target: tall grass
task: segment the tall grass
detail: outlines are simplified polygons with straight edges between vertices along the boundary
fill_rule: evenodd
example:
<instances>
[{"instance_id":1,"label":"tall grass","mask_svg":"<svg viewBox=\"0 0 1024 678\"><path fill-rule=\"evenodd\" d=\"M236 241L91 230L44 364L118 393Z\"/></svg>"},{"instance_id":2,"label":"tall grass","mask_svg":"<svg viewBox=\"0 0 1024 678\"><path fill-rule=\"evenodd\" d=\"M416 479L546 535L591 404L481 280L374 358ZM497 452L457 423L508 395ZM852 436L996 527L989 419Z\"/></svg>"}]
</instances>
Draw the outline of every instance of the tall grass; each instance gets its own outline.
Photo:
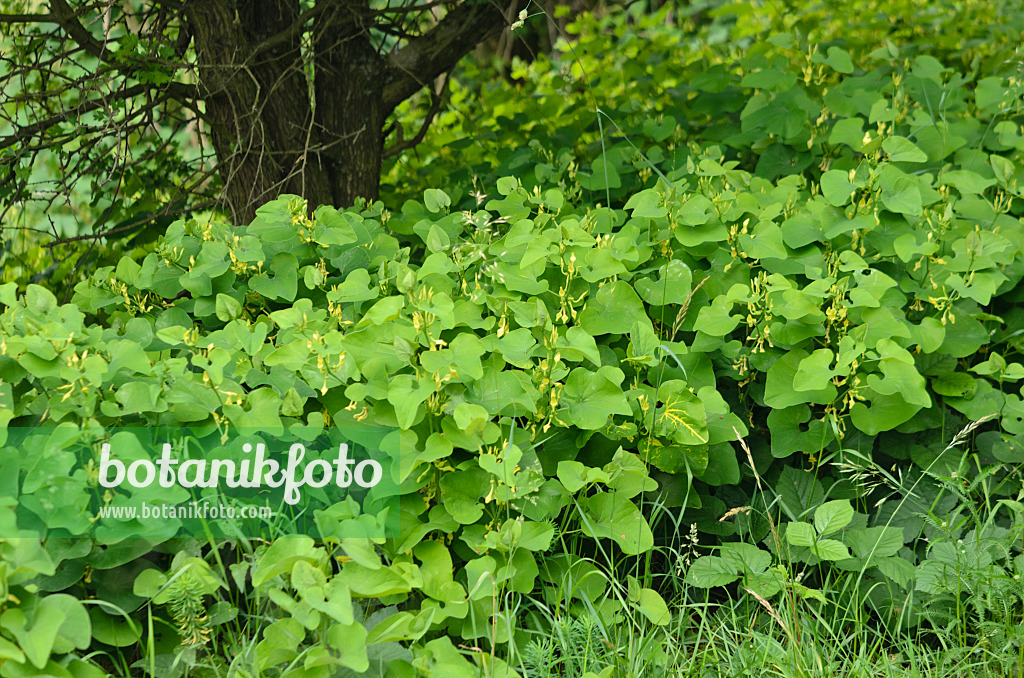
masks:
<instances>
[{"instance_id":1,"label":"tall grass","mask_svg":"<svg viewBox=\"0 0 1024 678\"><path fill-rule=\"evenodd\" d=\"M931 548L947 539L977 550L973 560L966 557L947 573L956 595L951 598L910 591L925 613L919 623L910 623L902 613L895 619L882 619L886 609L877 605L877 598L893 594L887 583L867 576L866 568L851 571L791 561L786 548L775 548L779 563L791 576L783 593L772 601L739 586L717 591L695 589L684 582L685 571L697 552L706 552L679 512L655 499L645 502L645 513L662 534L676 535L656 546L654 555L634 563L591 545L567 524L561 532L561 552L575 555L589 565L583 578L571 571L538 595L521 598L517 612L524 630L519 643L510 648L515 669L528 678L686 677L773 676L784 678L839 676L854 678L992 678L1022 675L1024 639L1024 587L1006 584L1020 581L1011 562L1024 537L1024 507L1018 499L999 498L1007 467L982 467L975 456L959 449L982 422L972 422L957 434L939 457L948 460L952 451L960 455L951 465L961 473L928 469L925 475L941 484L940 495L956 497L955 507L938 516L938 499L922 518L937 528L925 530L907 549L927 559ZM653 625L641 615L629 613L629 577L671 598L672 623L662 627ZM842 469L855 479L871 478L891 492L902 506L918 486L877 466L862 456ZM774 493L762 483L747 455L759 489L753 505L764 507L772 528L765 541L777 539ZM580 594L585 578L597 580L601 595L592 600ZM983 554L1001 547L1006 561L992 570ZM604 602L611 601L625 613L608 615ZM801 584L804 578L815 579L815 589Z\"/></svg>"}]
</instances>

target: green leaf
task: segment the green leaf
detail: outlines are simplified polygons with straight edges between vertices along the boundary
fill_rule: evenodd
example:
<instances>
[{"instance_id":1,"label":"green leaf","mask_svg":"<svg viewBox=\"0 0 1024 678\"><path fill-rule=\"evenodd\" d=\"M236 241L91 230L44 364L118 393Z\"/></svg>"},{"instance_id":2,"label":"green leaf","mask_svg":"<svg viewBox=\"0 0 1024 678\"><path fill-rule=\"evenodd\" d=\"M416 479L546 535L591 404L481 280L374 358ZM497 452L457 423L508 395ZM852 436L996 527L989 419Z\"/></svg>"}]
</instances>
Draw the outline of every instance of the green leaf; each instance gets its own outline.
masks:
<instances>
[{"instance_id":1,"label":"green leaf","mask_svg":"<svg viewBox=\"0 0 1024 678\"><path fill-rule=\"evenodd\" d=\"M784 509L793 521L800 520L810 509L818 506L824 499L825 494L823 486L813 473L794 468L790 466L785 466L780 474L775 490Z\"/></svg>"},{"instance_id":2,"label":"green leaf","mask_svg":"<svg viewBox=\"0 0 1024 678\"><path fill-rule=\"evenodd\" d=\"M796 81L796 76L794 73L781 70L773 67L749 73L742 78L741 86L767 90L775 92L783 92L792 88Z\"/></svg>"},{"instance_id":3,"label":"green leaf","mask_svg":"<svg viewBox=\"0 0 1024 678\"><path fill-rule=\"evenodd\" d=\"M434 213L438 213L451 206L451 198L442 189L431 188L424 191L424 205L429 212Z\"/></svg>"},{"instance_id":4,"label":"green leaf","mask_svg":"<svg viewBox=\"0 0 1024 678\"><path fill-rule=\"evenodd\" d=\"M491 476L477 465L454 472L447 473L441 477L440 484L441 496L444 507L457 522L466 525L476 522L483 514L482 499L486 497L491 487Z\"/></svg>"},{"instance_id":5,"label":"green leaf","mask_svg":"<svg viewBox=\"0 0 1024 678\"><path fill-rule=\"evenodd\" d=\"M739 484L741 478L739 465L736 451L730 443L718 443L708 446L708 462L704 471L700 476L701 481L712 486L734 485Z\"/></svg>"},{"instance_id":6,"label":"green leaf","mask_svg":"<svg viewBox=\"0 0 1024 678\"><path fill-rule=\"evenodd\" d=\"M827 51L826 63L839 73L848 74L853 73L854 67L850 56L846 51L834 46L830 46Z\"/></svg>"},{"instance_id":7,"label":"green leaf","mask_svg":"<svg viewBox=\"0 0 1024 678\"><path fill-rule=\"evenodd\" d=\"M321 205L315 209L313 215L314 224L311 235L323 246L344 246L359 242L367 242L370 237L366 226L359 217L351 212L340 212L334 207L327 205Z\"/></svg>"},{"instance_id":8,"label":"green leaf","mask_svg":"<svg viewBox=\"0 0 1024 678\"><path fill-rule=\"evenodd\" d=\"M755 575L766 571L771 564L771 554L751 544L740 542L723 543L719 550L720 555L723 559L735 561L738 570L750 575Z\"/></svg>"},{"instance_id":9,"label":"green leaf","mask_svg":"<svg viewBox=\"0 0 1024 678\"><path fill-rule=\"evenodd\" d=\"M634 286L639 295L649 304L660 306L671 304L684 304L691 289L692 277L691 269L683 262L675 259L657 269L658 279L643 277L635 281Z\"/></svg>"},{"instance_id":10,"label":"green leaf","mask_svg":"<svg viewBox=\"0 0 1024 678\"><path fill-rule=\"evenodd\" d=\"M497 191L503 196L509 196L515 189L519 187L519 182L517 178L513 176L505 176L507 177L502 177L497 180Z\"/></svg>"},{"instance_id":11,"label":"green leaf","mask_svg":"<svg viewBox=\"0 0 1024 678\"><path fill-rule=\"evenodd\" d=\"M738 325L741 319L740 315L731 315L730 313L733 303L719 296L708 306L700 307L693 329L715 337L724 336L732 332Z\"/></svg>"},{"instance_id":12,"label":"green leaf","mask_svg":"<svg viewBox=\"0 0 1024 678\"><path fill-rule=\"evenodd\" d=\"M608 473L601 469L587 467L580 462L573 460L563 460L558 462L556 474L565 489L570 492L577 492L588 484L596 482L608 483L610 479Z\"/></svg>"},{"instance_id":13,"label":"green leaf","mask_svg":"<svg viewBox=\"0 0 1024 678\"><path fill-rule=\"evenodd\" d=\"M91 622L87 611L78 599L66 594L51 594L36 599L24 610L17 607L7 609L0 618L0 625L14 637L27 659L38 668L43 668L49 660L51 653L66 654L76 648L87 649L91 641Z\"/></svg>"},{"instance_id":14,"label":"green leaf","mask_svg":"<svg viewBox=\"0 0 1024 678\"><path fill-rule=\"evenodd\" d=\"M426 240L427 249L434 253L443 252L449 249L451 245L450 238L446 232L435 224L431 224Z\"/></svg>"},{"instance_id":15,"label":"green leaf","mask_svg":"<svg viewBox=\"0 0 1024 678\"><path fill-rule=\"evenodd\" d=\"M826 348L816 350L808 356L801 360L794 378L793 388L799 391L822 391L828 389L831 379L840 373L836 370L831 369L835 357L832 351Z\"/></svg>"},{"instance_id":16,"label":"green leaf","mask_svg":"<svg viewBox=\"0 0 1024 678\"><path fill-rule=\"evenodd\" d=\"M628 200L624 207L632 211L633 218L661 218L667 216L668 211L663 204L662 196L656 191L652 189L647 189L635 194Z\"/></svg>"},{"instance_id":17,"label":"green leaf","mask_svg":"<svg viewBox=\"0 0 1024 678\"><path fill-rule=\"evenodd\" d=\"M767 372L764 396L765 405L772 408L786 408L806 403L823 404L831 403L838 395L836 387L830 383L821 388L796 390L797 376L803 361L809 357L808 353L801 349L790 351L774 362ZM819 359L826 356L819 354Z\"/></svg>"},{"instance_id":18,"label":"green leaf","mask_svg":"<svg viewBox=\"0 0 1024 678\"><path fill-rule=\"evenodd\" d=\"M943 67L941 63L934 57L926 54L922 54L915 57L912 67L912 71L915 76L924 79L934 79L938 76L950 70Z\"/></svg>"},{"instance_id":19,"label":"green leaf","mask_svg":"<svg viewBox=\"0 0 1024 678\"><path fill-rule=\"evenodd\" d=\"M25 660L25 655L17 645L2 637L0 637L0 659L5 660L11 660L16 663L23 664Z\"/></svg>"},{"instance_id":20,"label":"green leaf","mask_svg":"<svg viewBox=\"0 0 1024 678\"><path fill-rule=\"evenodd\" d=\"M880 559L895 555L903 547L903 532L899 527L885 526L872 527L848 530L844 533L843 541L852 548L855 555L859 558L866 559L870 557L874 559Z\"/></svg>"},{"instance_id":21,"label":"green leaf","mask_svg":"<svg viewBox=\"0 0 1024 678\"><path fill-rule=\"evenodd\" d=\"M698 194L691 197L685 202L679 210L678 215L683 224L690 226L699 226L707 223L716 214L713 203L707 197Z\"/></svg>"},{"instance_id":22,"label":"green leaf","mask_svg":"<svg viewBox=\"0 0 1024 678\"><path fill-rule=\"evenodd\" d=\"M283 252L276 255L270 265L269 270L275 274L271 278L269 273L262 273L249 280L249 286L252 291L262 296L281 301L288 302L294 301L297 293L297 279L298 260L291 252Z\"/></svg>"},{"instance_id":23,"label":"green leaf","mask_svg":"<svg viewBox=\"0 0 1024 678\"><path fill-rule=\"evenodd\" d=\"M281 409L281 414L285 416L300 417L303 415L306 398L301 396L293 386L285 394L282 400Z\"/></svg>"},{"instance_id":24,"label":"green leaf","mask_svg":"<svg viewBox=\"0 0 1024 678\"><path fill-rule=\"evenodd\" d=\"M604 365L594 373L584 368L576 368L569 374L559 400L558 418L584 429L594 430L606 426L609 417L615 414L628 415L632 412L619 385L624 379L624 374L620 369Z\"/></svg>"},{"instance_id":25,"label":"green leaf","mask_svg":"<svg viewBox=\"0 0 1024 678\"><path fill-rule=\"evenodd\" d=\"M864 119L857 117L852 117L838 120L833 127L827 142L832 145L845 144L857 152L862 152L864 145L864 140L865 133L863 127Z\"/></svg>"},{"instance_id":26,"label":"green leaf","mask_svg":"<svg viewBox=\"0 0 1024 678\"><path fill-rule=\"evenodd\" d=\"M647 314L639 297L627 282L619 280L602 286L586 305L579 318L579 324L587 332L594 337L608 334L628 334L634 323L638 321L650 324Z\"/></svg>"},{"instance_id":27,"label":"green leaf","mask_svg":"<svg viewBox=\"0 0 1024 678\"><path fill-rule=\"evenodd\" d=\"M709 442L707 422L707 414L703 403L698 396L686 388L684 382L673 380L662 385L658 396L662 404L655 413L654 428L656 435L669 439L681 445L700 445Z\"/></svg>"},{"instance_id":28,"label":"green leaf","mask_svg":"<svg viewBox=\"0 0 1024 678\"><path fill-rule=\"evenodd\" d=\"M236 405L224 405L223 410L234 425L243 428L260 429L269 433L274 430L280 430L282 425L279 415L282 402L281 398L272 388L260 388L249 392L246 398L248 410Z\"/></svg>"},{"instance_id":29,"label":"green leaf","mask_svg":"<svg viewBox=\"0 0 1024 678\"><path fill-rule=\"evenodd\" d=\"M654 546L653 535L646 519L633 502L614 492L602 492L582 501L586 517L582 522L582 531L590 537L610 539L627 555L639 555L650 550Z\"/></svg>"},{"instance_id":30,"label":"green leaf","mask_svg":"<svg viewBox=\"0 0 1024 678\"><path fill-rule=\"evenodd\" d=\"M615 454L610 462L603 467L606 477L605 483L624 497L631 498L643 492L655 491L659 485L649 477L647 467L637 455L620 448Z\"/></svg>"},{"instance_id":31,"label":"green leaf","mask_svg":"<svg viewBox=\"0 0 1024 678\"><path fill-rule=\"evenodd\" d=\"M256 647L256 662L260 669L291 661L296 655L296 650L305 637L305 631L299 621L291 617L285 617L272 623L263 630L263 639Z\"/></svg>"},{"instance_id":32,"label":"green leaf","mask_svg":"<svg viewBox=\"0 0 1024 678\"><path fill-rule=\"evenodd\" d=\"M890 394L880 394L868 388L867 395L870 399L870 406L858 401L850 409L851 421L856 428L871 436L883 431L890 430L909 420L920 410L921 406L908 403L900 393Z\"/></svg>"},{"instance_id":33,"label":"green leaf","mask_svg":"<svg viewBox=\"0 0 1024 678\"><path fill-rule=\"evenodd\" d=\"M641 588L635 604L638 610L654 624L660 626L668 625L671 621L672 617L667 605L659 593L649 588Z\"/></svg>"},{"instance_id":34,"label":"green leaf","mask_svg":"<svg viewBox=\"0 0 1024 678\"><path fill-rule=\"evenodd\" d=\"M769 413L767 421L770 433L771 449L772 455L777 458L785 458L797 452L819 455L834 438L834 433L829 423L821 419L812 419L812 411L806 404L782 409L774 409Z\"/></svg>"},{"instance_id":35,"label":"green leaf","mask_svg":"<svg viewBox=\"0 0 1024 678\"><path fill-rule=\"evenodd\" d=\"M787 523L786 532L786 539L790 545L804 547L812 547L817 541L817 535L813 526L808 523L802 522Z\"/></svg>"},{"instance_id":36,"label":"green leaf","mask_svg":"<svg viewBox=\"0 0 1024 678\"><path fill-rule=\"evenodd\" d=\"M603 191L607 189L617 189L622 187L622 180L619 173L617 162L610 157L599 157L591 164L591 172L587 188L592 191Z\"/></svg>"},{"instance_id":37,"label":"green leaf","mask_svg":"<svg viewBox=\"0 0 1024 678\"><path fill-rule=\"evenodd\" d=\"M133 585L133 591L134 595L144 598L152 598L156 596L160 590L167 582L167 575L156 569L150 568L142 571L136 578Z\"/></svg>"},{"instance_id":38,"label":"green leaf","mask_svg":"<svg viewBox=\"0 0 1024 678\"><path fill-rule=\"evenodd\" d=\"M54 294L45 288L35 284L31 284L26 287L25 300L27 310L39 315L44 315L57 308L57 300Z\"/></svg>"},{"instance_id":39,"label":"green leaf","mask_svg":"<svg viewBox=\"0 0 1024 678\"><path fill-rule=\"evenodd\" d=\"M854 515L854 511L849 501L844 499L826 502L817 508L814 513L814 524L819 534L824 536L842 529L850 523Z\"/></svg>"},{"instance_id":40,"label":"green leaf","mask_svg":"<svg viewBox=\"0 0 1024 678\"><path fill-rule=\"evenodd\" d=\"M560 336L556 342L556 347L565 359L577 361L587 360L596 367L601 367L602 360L595 339L582 328L574 326L567 329L564 339ZM529 341L531 346L535 344L531 336ZM648 326L637 323L637 325L645 328Z\"/></svg>"},{"instance_id":41,"label":"green leaf","mask_svg":"<svg viewBox=\"0 0 1024 678\"><path fill-rule=\"evenodd\" d=\"M364 269L359 268L353 271L348 275L345 281L327 293L328 300L337 303L351 303L375 299L378 295L378 289L372 283L369 273Z\"/></svg>"},{"instance_id":42,"label":"green leaf","mask_svg":"<svg viewBox=\"0 0 1024 678\"><path fill-rule=\"evenodd\" d=\"M476 404L465 403L461 403L453 410L453 415L456 423L461 430L470 435L475 435L483 432L487 423L490 419L490 416L486 409ZM428 446L430 441L428 438Z\"/></svg>"},{"instance_id":43,"label":"green leaf","mask_svg":"<svg viewBox=\"0 0 1024 678\"><path fill-rule=\"evenodd\" d=\"M894 249L897 255L902 261L906 263L917 257L926 256L934 253L938 247L936 243L931 241L927 241L919 244L917 235L911 233L907 233L896 239L893 243Z\"/></svg>"},{"instance_id":44,"label":"green leaf","mask_svg":"<svg viewBox=\"0 0 1024 678\"><path fill-rule=\"evenodd\" d=\"M903 162L922 163L928 160L927 155L910 140L902 136L895 135L885 138L882 144L882 148L889 156L889 160L895 162Z\"/></svg>"},{"instance_id":45,"label":"green leaf","mask_svg":"<svg viewBox=\"0 0 1024 678\"><path fill-rule=\"evenodd\" d=\"M356 327L362 327L370 325L381 325L398 317L405 305L405 301L404 297L398 296L389 296L378 301L366 312Z\"/></svg>"},{"instance_id":46,"label":"green leaf","mask_svg":"<svg viewBox=\"0 0 1024 678\"><path fill-rule=\"evenodd\" d=\"M297 234L297 227L292 221L292 213L291 205L293 201L302 199L297 196L284 194L276 199L257 208L255 217L246 230L248 234L252 235L265 242L272 243L282 242L294 238Z\"/></svg>"},{"instance_id":47,"label":"green leaf","mask_svg":"<svg viewBox=\"0 0 1024 678\"><path fill-rule=\"evenodd\" d=\"M939 347L940 352L949 354L956 358L962 358L976 353L980 347L990 341L990 336L984 325L972 316L958 309L954 309L949 313L946 323L942 326L946 329L944 343Z\"/></svg>"},{"instance_id":48,"label":"green leaf","mask_svg":"<svg viewBox=\"0 0 1024 678\"><path fill-rule=\"evenodd\" d=\"M884 377L880 379L877 374L868 375L867 384L874 392L884 395L898 394L909 404L924 408L931 406L931 399L927 392L924 377L916 370L913 357L908 351L889 339L885 338L877 342L876 348L881 357L878 363Z\"/></svg>"},{"instance_id":49,"label":"green leaf","mask_svg":"<svg viewBox=\"0 0 1024 678\"><path fill-rule=\"evenodd\" d=\"M290 573L297 562L304 561L310 564L316 564L321 558L322 549L318 549L311 538L301 536L292 538L275 540L259 559L252 573L252 585L257 588L279 575Z\"/></svg>"},{"instance_id":50,"label":"green leaf","mask_svg":"<svg viewBox=\"0 0 1024 678\"><path fill-rule=\"evenodd\" d=\"M987 77L979 80L974 90L975 98L975 102L979 110L985 112L989 112L997 110L1004 102L1007 89L1005 79L1001 77Z\"/></svg>"},{"instance_id":51,"label":"green leaf","mask_svg":"<svg viewBox=\"0 0 1024 678\"><path fill-rule=\"evenodd\" d=\"M916 571L913 564L903 557L897 556L884 558L874 563L882 574L892 580L901 587L907 587L910 581L916 577Z\"/></svg>"},{"instance_id":52,"label":"green leaf","mask_svg":"<svg viewBox=\"0 0 1024 678\"><path fill-rule=\"evenodd\" d=\"M828 202L834 206L841 206L845 204L856 190L856 186L852 184L849 177L849 173L841 170L829 170L823 174L820 181L822 192Z\"/></svg>"},{"instance_id":53,"label":"green leaf","mask_svg":"<svg viewBox=\"0 0 1024 678\"><path fill-rule=\"evenodd\" d=\"M497 478L501 482L507 485L513 485L517 484L515 480L516 470L523 455L521 450L517 445L508 444L501 449L500 454L482 453L478 458L478 462L481 468Z\"/></svg>"},{"instance_id":54,"label":"green leaf","mask_svg":"<svg viewBox=\"0 0 1024 678\"><path fill-rule=\"evenodd\" d=\"M516 547L532 551L542 552L550 549L552 540L554 536L554 526L549 523L542 523L527 521L522 524L522 532L515 544ZM512 521L513 523L518 524L518 521Z\"/></svg>"},{"instance_id":55,"label":"green leaf","mask_svg":"<svg viewBox=\"0 0 1024 678\"><path fill-rule=\"evenodd\" d=\"M19 609L10 609L1 616L5 629L14 636L29 661L38 668L45 666L49 658L58 630L65 620L62 611L48 607L36 611L31 620L26 619L25 614Z\"/></svg>"},{"instance_id":56,"label":"green leaf","mask_svg":"<svg viewBox=\"0 0 1024 678\"><path fill-rule=\"evenodd\" d=\"M122 616L109 614L97 606L90 606L89 613L93 638L98 642L115 647L128 647L138 642L142 635L142 627L137 623L131 623Z\"/></svg>"},{"instance_id":57,"label":"green leaf","mask_svg":"<svg viewBox=\"0 0 1024 678\"><path fill-rule=\"evenodd\" d=\"M684 473L687 469L700 478L705 471L709 461L708 446L704 445L683 445L670 442L666 443L657 437L645 438L639 442L639 451L644 461L669 474L675 474ZM682 485L687 485L685 477L680 481Z\"/></svg>"},{"instance_id":58,"label":"green leaf","mask_svg":"<svg viewBox=\"0 0 1024 678\"><path fill-rule=\"evenodd\" d=\"M238 318L242 315L242 306L235 298L225 294L217 294L216 299L216 315L219 320L226 322Z\"/></svg>"},{"instance_id":59,"label":"green leaf","mask_svg":"<svg viewBox=\"0 0 1024 678\"><path fill-rule=\"evenodd\" d=\"M425 378L417 380L413 375L404 374L393 377L388 387L387 400L395 407L395 415L400 427L404 429L410 428L419 416L420 406L436 389L433 379Z\"/></svg>"},{"instance_id":60,"label":"green leaf","mask_svg":"<svg viewBox=\"0 0 1024 678\"><path fill-rule=\"evenodd\" d=\"M728 560L715 556L702 556L693 561L687 572L685 579L686 583L699 588L709 588L728 585L739 578L739 570L734 561Z\"/></svg>"},{"instance_id":61,"label":"green leaf","mask_svg":"<svg viewBox=\"0 0 1024 678\"><path fill-rule=\"evenodd\" d=\"M425 643L422 649L417 648L418 657L416 661L417 665L423 667L425 674L432 676L442 676L446 678L477 678L483 674L459 652L447 635ZM504 677L505 673L495 674Z\"/></svg>"},{"instance_id":62,"label":"green leaf","mask_svg":"<svg viewBox=\"0 0 1024 678\"><path fill-rule=\"evenodd\" d=\"M326 633L327 645L339 653L338 661L342 666L346 667L359 674L364 673L369 667L368 649L366 642L368 631L360 622L349 624L331 624Z\"/></svg>"},{"instance_id":63,"label":"green leaf","mask_svg":"<svg viewBox=\"0 0 1024 678\"><path fill-rule=\"evenodd\" d=\"M539 394L528 375L521 371L501 370L486 364L482 379L472 381L466 393L466 401L482 406L490 413L497 414L509 412L521 415L525 412L536 412Z\"/></svg>"},{"instance_id":64,"label":"green leaf","mask_svg":"<svg viewBox=\"0 0 1024 678\"><path fill-rule=\"evenodd\" d=\"M886 208L891 211L912 216L920 216L923 210L921 194L914 180L908 177L899 177L894 183L891 190L882 190L882 201Z\"/></svg>"},{"instance_id":65,"label":"green leaf","mask_svg":"<svg viewBox=\"0 0 1024 678\"><path fill-rule=\"evenodd\" d=\"M954 187L963 195L968 195L981 194L988 188L996 184L995 180L986 178L974 172L967 170L951 170L943 173L940 178L939 183L943 185L949 185Z\"/></svg>"},{"instance_id":66,"label":"green leaf","mask_svg":"<svg viewBox=\"0 0 1024 678\"><path fill-rule=\"evenodd\" d=\"M356 562L347 562L336 577L350 590L353 596L372 598L408 593L414 588L423 586L419 568L409 563L402 562L379 568L371 568Z\"/></svg>"},{"instance_id":67,"label":"green leaf","mask_svg":"<svg viewBox=\"0 0 1024 678\"><path fill-rule=\"evenodd\" d=\"M793 582L790 585L794 592L798 594L803 599L814 599L825 605L827 599L821 590L810 588L799 583Z\"/></svg>"},{"instance_id":68,"label":"green leaf","mask_svg":"<svg viewBox=\"0 0 1024 678\"><path fill-rule=\"evenodd\" d=\"M833 539L822 539L811 545L811 552L816 556L822 560L831 561L836 561L846 559L850 557L849 549L841 542Z\"/></svg>"}]
</instances>

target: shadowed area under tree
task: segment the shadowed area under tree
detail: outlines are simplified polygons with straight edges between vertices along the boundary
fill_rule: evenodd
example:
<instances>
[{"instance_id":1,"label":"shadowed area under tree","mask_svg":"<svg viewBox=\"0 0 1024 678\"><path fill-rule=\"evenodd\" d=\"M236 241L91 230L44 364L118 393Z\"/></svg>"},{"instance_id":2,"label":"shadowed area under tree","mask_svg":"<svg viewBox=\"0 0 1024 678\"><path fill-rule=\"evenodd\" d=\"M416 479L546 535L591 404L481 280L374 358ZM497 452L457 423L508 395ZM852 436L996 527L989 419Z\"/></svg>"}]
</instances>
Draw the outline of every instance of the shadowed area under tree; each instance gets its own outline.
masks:
<instances>
[{"instance_id":1,"label":"shadowed area under tree","mask_svg":"<svg viewBox=\"0 0 1024 678\"><path fill-rule=\"evenodd\" d=\"M194 205L203 198L224 202L236 224L251 221L258 205L281 193L301 194L311 204L351 205L357 198L377 198L382 157L410 146L422 135L397 133L391 149L385 150L385 122L397 106L424 87L433 85L480 42L501 32L518 15L520 0L408 2L393 5L361 0L269 0L253 3L230 0L188 0L175 4L50 1L48 11L0 14L0 26L17 48L5 57L0 87L14 105L3 113L5 133L0 138L0 169L9 180L0 204L7 206L31 199L61 200L73 182L98 170L113 175L131 170L129 146L144 138L167 145L176 133L194 130L199 119L213 148L192 165L155 173L158 177L173 173L179 177L179 198ZM17 167L31 166L39 155L58 155L59 177L45 197ZM431 96L439 103L441 87L430 87ZM430 106L424 130L438 107ZM108 145L88 141L103 135Z\"/></svg>"}]
</instances>

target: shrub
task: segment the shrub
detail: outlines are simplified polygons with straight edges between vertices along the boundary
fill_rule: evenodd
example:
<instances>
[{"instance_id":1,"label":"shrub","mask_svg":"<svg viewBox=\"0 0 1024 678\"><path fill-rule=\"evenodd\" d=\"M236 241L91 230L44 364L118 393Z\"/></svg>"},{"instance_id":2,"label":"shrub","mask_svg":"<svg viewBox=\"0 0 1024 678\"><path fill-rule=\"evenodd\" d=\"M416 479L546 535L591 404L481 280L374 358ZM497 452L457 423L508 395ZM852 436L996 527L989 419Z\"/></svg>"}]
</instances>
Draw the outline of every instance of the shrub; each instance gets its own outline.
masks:
<instances>
[{"instance_id":1,"label":"shrub","mask_svg":"<svg viewBox=\"0 0 1024 678\"><path fill-rule=\"evenodd\" d=\"M91 644L132 645L142 636L143 603L165 610L170 625L147 635L165 653L189 639L188 662L228 662L247 671L366 669L374 662L454 675L472 670L458 643L479 663L503 667L498 648L529 646L516 622L530 595L574 616L595 615L602 627L665 625L671 620L673 554L688 542L687 525L723 544L719 553L684 565L689 583L710 588L742 579L764 597L814 590L771 564L772 554L811 566L853 568L887 589L871 601L884 615L904 606L924 552L912 550L925 518L953 508L932 474L964 421L997 415L974 439L983 464L1020 464L1024 409L1016 384L1024 375L1020 358L1021 180L1018 82L1001 74L970 83L927 55L905 63L890 52L874 52L858 65L839 47L806 57L782 38L753 47L739 70L721 69L679 85L687 116L732 111L737 126L703 127L705 145L690 144L670 110L650 119L649 138L667 144L660 163L651 143L637 156L622 138L578 174L571 156L485 185L478 209L458 210L459 199L436 187L392 213L377 204L340 211L285 195L261 208L248 227L193 220L174 223L151 255L97 270L64 306L42 287L0 286L0 413L8 427L102 428L129 426L258 427L384 426L403 455L395 472L401 508L400 533L374 541L294 538L242 547L227 582L179 544L102 543L89 522L70 522L44 543L3 541L4 588L13 598L3 617L3 675L79 670L73 653ZM8 447L4 495L61 489L71 499L96 485L86 468L30 468ZM878 505L845 471L865 457L880 468L900 467L916 499ZM34 503L4 506L5 524L34 522ZM137 559L152 548L178 557L155 558L160 573ZM100 596L95 614L63 591ZM1020 482L1003 468L998 492L1018 491ZM110 631L117 610L133 620L124 634ZM194 613L211 595L220 600L205 622ZM598 560L618 578L588 577ZM605 196L603 206L581 200L585 190ZM563 623L533 615L527 621L542 628ZM219 641L232 652L200 654ZM132 578L131 595L112 582Z\"/></svg>"}]
</instances>

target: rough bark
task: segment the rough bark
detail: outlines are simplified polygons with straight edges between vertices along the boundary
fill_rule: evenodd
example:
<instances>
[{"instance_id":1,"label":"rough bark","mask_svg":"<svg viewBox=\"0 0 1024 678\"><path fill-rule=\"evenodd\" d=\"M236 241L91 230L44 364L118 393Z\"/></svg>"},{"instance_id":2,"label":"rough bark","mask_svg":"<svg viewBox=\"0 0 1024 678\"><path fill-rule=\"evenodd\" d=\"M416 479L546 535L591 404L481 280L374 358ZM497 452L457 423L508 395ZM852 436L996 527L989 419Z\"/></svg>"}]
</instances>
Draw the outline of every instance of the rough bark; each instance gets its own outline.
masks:
<instances>
[{"instance_id":1,"label":"rough bark","mask_svg":"<svg viewBox=\"0 0 1024 678\"><path fill-rule=\"evenodd\" d=\"M338 206L351 205L356 198L376 199L378 195L383 150L382 131L386 119L392 109L386 108L382 98L383 85L386 63L373 47L363 26L366 5L359 7L357 2L334 2L329 10L317 17L313 28L315 60L314 95L315 99L314 126L318 150L313 160L326 177L332 202Z\"/></svg>"},{"instance_id":2,"label":"rough bark","mask_svg":"<svg viewBox=\"0 0 1024 678\"><path fill-rule=\"evenodd\" d=\"M364 0L321 0L303 15L298 0L185 0L183 7L195 43L201 88L205 99L205 118L218 159L225 196L235 223L248 223L259 205L284 192L303 195L313 207L322 204L349 206L358 198L377 199L384 150L382 132L386 120L398 104L454 66L456 62L482 40L499 32L507 23L508 2L469 2L453 7L430 31L388 54L379 53L369 38L376 15ZM304 56L301 41L307 19L312 20L311 53Z\"/></svg>"},{"instance_id":3,"label":"rough bark","mask_svg":"<svg viewBox=\"0 0 1024 678\"><path fill-rule=\"evenodd\" d=\"M277 39L270 49L261 49L262 45L299 18L298 0L262 0L255 2L240 0L189 0L183 4L187 20L194 36L200 81L205 103L205 119L218 160L226 200L235 223L248 223L253 217L257 206L281 193L294 193L306 196L315 204L331 200L325 176L303 158L312 114L306 78L303 70L299 33L287 39Z\"/></svg>"}]
</instances>

